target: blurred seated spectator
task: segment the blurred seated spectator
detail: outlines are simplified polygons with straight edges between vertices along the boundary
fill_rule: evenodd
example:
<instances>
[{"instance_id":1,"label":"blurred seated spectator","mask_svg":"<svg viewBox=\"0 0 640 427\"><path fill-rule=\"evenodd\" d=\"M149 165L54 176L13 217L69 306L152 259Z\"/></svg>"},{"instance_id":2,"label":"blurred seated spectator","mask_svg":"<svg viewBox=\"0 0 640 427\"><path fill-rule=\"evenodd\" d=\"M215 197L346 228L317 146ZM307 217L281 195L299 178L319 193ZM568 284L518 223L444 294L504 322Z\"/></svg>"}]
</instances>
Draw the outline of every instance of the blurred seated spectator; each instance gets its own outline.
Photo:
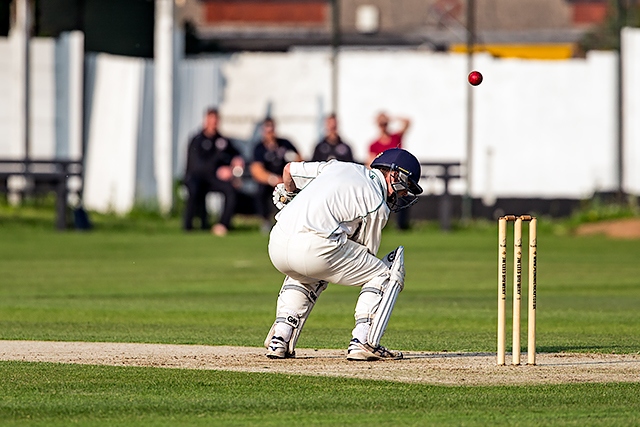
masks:
<instances>
[{"instance_id":1,"label":"blurred seated spectator","mask_svg":"<svg viewBox=\"0 0 640 427\"><path fill-rule=\"evenodd\" d=\"M193 217L199 215L201 229L209 229L208 213L206 207L206 196L208 192L218 192L224 196L224 204L218 222L210 229L214 235L221 236L226 235L231 225L231 221L235 210L237 196L236 191L237 177L241 176L244 166L244 161L238 150L234 147L229 139L221 135L218 130L219 120L219 114L216 109L211 108L206 111L202 130L192 138L188 147L186 171L184 181L188 191L188 196L183 221L183 230L193 230Z\"/></svg>"},{"instance_id":2,"label":"blurred seated spectator","mask_svg":"<svg viewBox=\"0 0 640 427\"><path fill-rule=\"evenodd\" d=\"M276 137L275 122L272 118L268 117L262 122L262 135L261 139L254 148L253 160L250 166L251 175L258 185L256 195L256 210L263 220L262 231L266 233L271 229L275 207L272 202L272 194L275 186L282 182L283 167L289 162L296 161L303 161L294 145L287 139Z\"/></svg>"},{"instance_id":3,"label":"blurred seated spectator","mask_svg":"<svg viewBox=\"0 0 640 427\"><path fill-rule=\"evenodd\" d=\"M316 145L313 156L311 161L326 161L334 159L347 162L354 162L354 160L351 147L343 141L338 133L338 125L336 115L332 113L325 120L325 137Z\"/></svg>"}]
</instances>

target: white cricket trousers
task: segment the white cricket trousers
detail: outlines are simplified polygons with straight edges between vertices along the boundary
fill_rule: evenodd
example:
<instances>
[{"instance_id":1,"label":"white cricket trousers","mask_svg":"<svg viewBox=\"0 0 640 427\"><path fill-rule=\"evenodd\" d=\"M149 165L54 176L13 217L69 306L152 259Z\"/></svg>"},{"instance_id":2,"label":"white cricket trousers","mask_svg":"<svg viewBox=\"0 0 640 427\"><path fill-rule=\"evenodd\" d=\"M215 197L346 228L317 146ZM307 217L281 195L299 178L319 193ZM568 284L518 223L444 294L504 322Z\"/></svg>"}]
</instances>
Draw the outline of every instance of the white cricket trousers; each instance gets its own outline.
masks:
<instances>
[{"instance_id":1,"label":"white cricket trousers","mask_svg":"<svg viewBox=\"0 0 640 427\"><path fill-rule=\"evenodd\" d=\"M271 231L269 243L269 255L274 266L286 276L277 303L276 317L284 317L294 314L301 318L305 319L316 301L310 304L305 302L306 298L301 292L294 290L299 285L309 292L318 293L321 281L350 286L360 286L370 291L360 293L355 310L355 318L357 323L369 321L373 318L380 302L382 291L389 280L389 269L381 260L368 252L365 246L349 240L343 243L327 239L310 232L291 234L284 233L276 224Z\"/></svg>"}]
</instances>

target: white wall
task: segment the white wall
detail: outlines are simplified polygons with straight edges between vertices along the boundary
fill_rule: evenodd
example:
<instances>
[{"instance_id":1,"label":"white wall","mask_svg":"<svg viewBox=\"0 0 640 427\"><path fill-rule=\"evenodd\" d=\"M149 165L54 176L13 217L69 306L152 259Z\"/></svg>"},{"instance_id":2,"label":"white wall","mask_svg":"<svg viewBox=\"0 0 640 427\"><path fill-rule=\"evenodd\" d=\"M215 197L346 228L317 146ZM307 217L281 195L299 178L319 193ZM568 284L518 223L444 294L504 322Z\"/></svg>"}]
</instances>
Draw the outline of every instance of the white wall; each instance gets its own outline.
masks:
<instances>
[{"instance_id":1,"label":"white wall","mask_svg":"<svg viewBox=\"0 0 640 427\"><path fill-rule=\"evenodd\" d=\"M623 107L625 116L624 121L624 139L625 143L624 152L624 174L625 190L636 195L640 195L640 82L638 78L640 74L640 28L625 28L622 34L623 64L623 78L624 84Z\"/></svg>"},{"instance_id":2,"label":"white wall","mask_svg":"<svg viewBox=\"0 0 640 427\"><path fill-rule=\"evenodd\" d=\"M16 55L14 53L15 37L13 38L0 38L0 157L7 157L11 158L20 156L22 154L22 147L19 143L20 139L18 132L18 128L15 124L18 118L19 111L18 84L15 68L17 61Z\"/></svg>"},{"instance_id":3,"label":"white wall","mask_svg":"<svg viewBox=\"0 0 640 427\"><path fill-rule=\"evenodd\" d=\"M120 213L128 212L134 206L136 167L141 98L143 93L142 78L145 62L139 59L112 56L104 54L97 57L94 94L93 101L85 163L84 203L87 208L103 212L110 211Z\"/></svg>"},{"instance_id":4,"label":"white wall","mask_svg":"<svg viewBox=\"0 0 640 427\"><path fill-rule=\"evenodd\" d=\"M59 158L82 159L82 134L84 57L84 33L77 31L68 33L64 33L56 40L55 79L56 94L55 115L56 151L55 156Z\"/></svg>"},{"instance_id":5,"label":"white wall","mask_svg":"<svg viewBox=\"0 0 640 427\"><path fill-rule=\"evenodd\" d=\"M78 32L65 34L58 39L36 38L31 39L30 52L30 157L37 159L50 159L55 157L74 160L80 159L82 151L81 118L81 102L83 55L83 34ZM22 103L23 96L21 84L24 72L21 65L23 51L19 41L19 34L12 33L9 38L0 38L0 157L9 158L24 158L24 131ZM67 78L60 80L60 74L64 74Z\"/></svg>"},{"instance_id":6,"label":"white wall","mask_svg":"<svg viewBox=\"0 0 640 427\"><path fill-rule=\"evenodd\" d=\"M586 59L555 61L499 59L477 54L474 66L484 73L484 82L474 90L473 196L478 197L588 197L595 191L616 189L616 58L613 52L591 52ZM218 106L222 115L221 130L230 137L248 141L256 137L256 126L268 113L276 119L278 134L291 139L305 157L310 156L321 132L322 118L332 106L330 51L301 49L286 53L244 53L178 61L176 77L173 147L173 176L182 176L188 137L199 129L205 107ZM413 50L343 50L339 57L338 111L343 138L352 145L357 159L366 160L368 145L377 133L373 117L381 110L413 120L404 145L423 161L466 159L466 56ZM152 112L153 86L148 80L153 76L152 61L99 54L87 77L90 97L87 136L85 204L91 209L127 212L139 197L146 201L155 194ZM51 40L36 40L32 46L32 147L42 156L61 152L55 141L63 114L50 112L59 104L59 84L54 77L55 47ZM625 141L625 190L640 195L640 115L640 41L640 29L626 29L623 34ZM16 89L16 44L10 39L0 39L0 157L20 156L23 145L16 106L20 95ZM453 192L464 192L463 181L453 185Z\"/></svg>"},{"instance_id":7,"label":"white wall","mask_svg":"<svg viewBox=\"0 0 640 427\"><path fill-rule=\"evenodd\" d=\"M466 56L409 51L347 51L340 55L340 78L339 111L342 129L346 138L354 144L355 153L363 162L368 156L368 144L378 136L374 118L382 109L392 116L409 118L412 124L404 140L404 147L413 152L418 158L426 160L464 160L464 143L466 136Z\"/></svg>"},{"instance_id":8,"label":"white wall","mask_svg":"<svg viewBox=\"0 0 640 427\"><path fill-rule=\"evenodd\" d=\"M585 60L551 61L503 60L480 54L475 61L476 67L484 73L485 81L474 90L474 117L473 196L480 197L489 192L497 196L566 197L587 197L596 190L615 189L615 54L606 52L593 52ZM366 160L369 143L376 137L375 116L382 109L393 115L411 118L412 125L405 139L406 147L422 160L466 160L466 56L402 50L342 51L339 60L339 93L338 108L341 131L360 160ZM227 83L222 107L224 131L245 139L250 138L255 121L265 116L266 106L270 103L280 134L291 138L305 156L310 156L317 140L319 116L330 107L329 61L326 52L298 51L290 54L235 54L224 69ZM493 168L487 165L488 149L493 153ZM464 189L459 181L452 189L460 192Z\"/></svg>"},{"instance_id":9,"label":"white wall","mask_svg":"<svg viewBox=\"0 0 640 427\"><path fill-rule=\"evenodd\" d=\"M30 109L31 113L30 140L30 157L50 159L55 157L55 102L56 98L55 73L50 72L53 65L55 71L55 40L48 38L33 38L31 42L31 52L30 69L31 73L30 86Z\"/></svg>"},{"instance_id":10,"label":"white wall","mask_svg":"<svg viewBox=\"0 0 640 427\"><path fill-rule=\"evenodd\" d=\"M305 157L310 157L319 135L319 118L330 109L330 58L327 53L298 51L293 53L245 53L232 55L223 66L223 74L225 79L224 96L220 108L222 116L222 129L230 135L235 135L242 139L251 139L254 133L256 124L270 114L276 121L276 130L281 136L291 139Z\"/></svg>"},{"instance_id":11,"label":"white wall","mask_svg":"<svg viewBox=\"0 0 640 427\"><path fill-rule=\"evenodd\" d=\"M191 59L179 61L176 84L177 85L175 105L176 109L174 129L176 148L174 160L174 172L177 176L184 172L186 164L186 154L188 141L199 129L202 125L205 111L208 107L213 107L221 104L224 90L224 78L222 72L222 64L227 61L228 57L222 57L215 59ZM228 121L223 124L228 125Z\"/></svg>"},{"instance_id":12,"label":"white wall","mask_svg":"<svg viewBox=\"0 0 640 427\"><path fill-rule=\"evenodd\" d=\"M497 60L485 56L478 60L478 68L485 71L485 81L476 90L475 119L473 183L472 194L479 197L489 191L501 196L562 197L588 197L596 190L615 190L616 97L615 75L616 55L608 52L595 52L589 54L586 60L553 61ZM488 149L493 153L493 169L489 171L486 164ZM494 188L488 189L483 185L487 181L493 183Z\"/></svg>"}]
</instances>

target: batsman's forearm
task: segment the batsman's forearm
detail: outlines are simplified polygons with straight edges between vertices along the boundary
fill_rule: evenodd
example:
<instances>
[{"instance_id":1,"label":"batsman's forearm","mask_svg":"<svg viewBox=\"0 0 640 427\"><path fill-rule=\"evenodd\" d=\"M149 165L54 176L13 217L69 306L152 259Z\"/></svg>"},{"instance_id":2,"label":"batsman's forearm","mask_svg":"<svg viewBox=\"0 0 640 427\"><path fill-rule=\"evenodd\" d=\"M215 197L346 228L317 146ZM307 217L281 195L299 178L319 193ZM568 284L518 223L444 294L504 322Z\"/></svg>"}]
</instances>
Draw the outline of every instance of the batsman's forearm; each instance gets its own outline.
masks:
<instances>
[{"instance_id":1,"label":"batsman's forearm","mask_svg":"<svg viewBox=\"0 0 640 427\"><path fill-rule=\"evenodd\" d=\"M290 163L286 163L283 173L283 181L286 191L293 193L297 191L298 190L296 185L291 175L290 170Z\"/></svg>"}]
</instances>

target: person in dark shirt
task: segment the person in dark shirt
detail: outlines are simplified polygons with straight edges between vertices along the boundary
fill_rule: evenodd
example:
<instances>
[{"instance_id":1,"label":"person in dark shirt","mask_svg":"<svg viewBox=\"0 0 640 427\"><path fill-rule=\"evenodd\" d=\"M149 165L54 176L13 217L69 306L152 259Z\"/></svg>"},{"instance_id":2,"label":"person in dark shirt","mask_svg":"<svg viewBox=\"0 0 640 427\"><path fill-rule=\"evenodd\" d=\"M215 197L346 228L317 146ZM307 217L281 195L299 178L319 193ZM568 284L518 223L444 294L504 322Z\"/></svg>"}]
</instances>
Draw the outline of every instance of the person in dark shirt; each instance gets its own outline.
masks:
<instances>
[{"instance_id":1,"label":"person in dark shirt","mask_svg":"<svg viewBox=\"0 0 640 427\"><path fill-rule=\"evenodd\" d=\"M316 145L313 156L311 161L326 161L334 159L347 162L354 162L354 160L351 147L343 141L338 133L338 127L336 114L331 113L325 120L325 125L326 133L324 138Z\"/></svg>"},{"instance_id":2,"label":"person in dark shirt","mask_svg":"<svg viewBox=\"0 0 640 427\"><path fill-rule=\"evenodd\" d=\"M262 128L262 137L254 149L253 161L250 166L251 175L258 185L256 196L256 209L258 214L262 217L263 223L262 230L265 232L270 230L273 222L272 218L273 214L272 194L275 186L282 182L282 176L284 167L288 162L295 161L302 161L297 149L289 140L277 137L275 130L275 121L269 117L263 121Z\"/></svg>"},{"instance_id":3,"label":"person in dark shirt","mask_svg":"<svg viewBox=\"0 0 640 427\"><path fill-rule=\"evenodd\" d=\"M202 130L192 138L188 147L187 164L184 182L189 193L184 214L183 223L184 230L193 230L193 219L196 214L200 217L201 229L209 229L208 213L205 205L206 193L211 192L218 192L224 195L224 205L218 222L211 228L211 232L219 237L227 234L235 208L237 195L234 180L235 176L241 175L244 166L244 162L238 150L234 147L229 139L221 135L218 130L219 115L217 110L211 108L206 111Z\"/></svg>"}]
</instances>

